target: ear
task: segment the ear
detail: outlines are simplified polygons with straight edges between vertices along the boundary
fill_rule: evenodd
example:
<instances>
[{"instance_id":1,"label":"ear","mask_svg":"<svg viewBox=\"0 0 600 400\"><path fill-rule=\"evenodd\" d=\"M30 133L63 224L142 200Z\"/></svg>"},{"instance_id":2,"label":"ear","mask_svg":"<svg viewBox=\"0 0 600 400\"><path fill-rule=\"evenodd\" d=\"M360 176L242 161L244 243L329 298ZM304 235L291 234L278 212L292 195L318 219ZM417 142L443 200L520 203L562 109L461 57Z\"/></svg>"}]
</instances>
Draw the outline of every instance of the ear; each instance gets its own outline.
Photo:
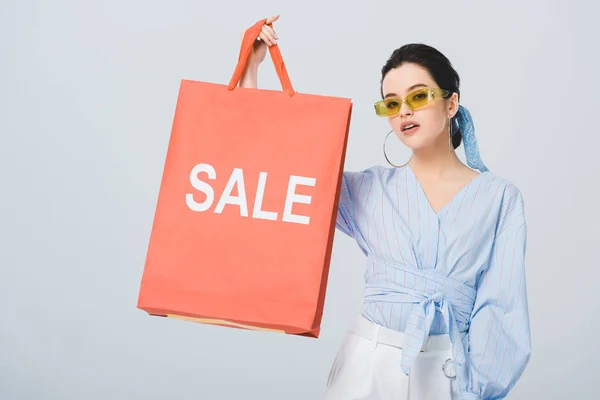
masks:
<instances>
[{"instance_id":1,"label":"ear","mask_svg":"<svg viewBox=\"0 0 600 400\"><path fill-rule=\"evenodd\" d=\"M449 117L447 118L453 118L456 114L458 112L459 104L458 99L458 95L457 93L453 93L447 100L448 112L447 116Z\"/></svg>"}]
</instances>

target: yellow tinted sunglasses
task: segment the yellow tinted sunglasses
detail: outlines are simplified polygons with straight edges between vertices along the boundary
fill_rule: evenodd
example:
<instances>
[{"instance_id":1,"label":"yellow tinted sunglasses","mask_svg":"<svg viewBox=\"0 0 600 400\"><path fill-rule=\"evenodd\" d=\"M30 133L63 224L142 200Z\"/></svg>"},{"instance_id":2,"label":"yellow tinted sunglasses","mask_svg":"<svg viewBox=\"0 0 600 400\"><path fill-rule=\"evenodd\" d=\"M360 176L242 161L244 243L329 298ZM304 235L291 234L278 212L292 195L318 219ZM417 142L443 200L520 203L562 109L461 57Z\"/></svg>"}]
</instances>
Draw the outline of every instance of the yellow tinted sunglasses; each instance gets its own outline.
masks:
<instances>
[{"instance_id":1,"label":"yellow tinted sunglasses","mask_svg":"<svg viewBox=\"0 0 600 400\"><path fill-rule=\"evenodd\" d=\"M449 96L450 92L446 90L438 88L421 88L409 93L403 100L398 97L389 97L375 103L375 110L378 116L390 117L398 114L403 103L407 104L413 111L422 107L433 101L436 97L440 97L444 98Z\"/></svg>"}]
</instances>

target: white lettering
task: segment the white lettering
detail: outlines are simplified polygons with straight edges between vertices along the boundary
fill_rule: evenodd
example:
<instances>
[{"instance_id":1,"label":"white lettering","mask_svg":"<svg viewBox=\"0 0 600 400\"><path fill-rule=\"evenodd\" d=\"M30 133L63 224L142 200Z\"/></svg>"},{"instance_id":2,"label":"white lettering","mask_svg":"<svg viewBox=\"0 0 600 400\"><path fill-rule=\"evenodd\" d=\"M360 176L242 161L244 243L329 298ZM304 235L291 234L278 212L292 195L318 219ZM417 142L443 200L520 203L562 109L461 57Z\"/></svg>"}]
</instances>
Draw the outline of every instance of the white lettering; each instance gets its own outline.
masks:
<instances>
[{"instance_id":1,"label":"white lettering","mask_svg":"<svg viewBox=\"0 0 600 400\"><path fill-rule=\"evenodd\" d=\"M264 197L265 188L266 184L267 174L266 172L261 172L259 176L259 180L255 199L253 213L252 217L255 218L276 221L278 216L277 212L263 211L262 209L262 205Z\"/></svg>"},{"instance_id":2,"label":"white lettering","mask_svg":"<svg viewBox=\"0 0 600 400\"><path fill-rule=\"evenodd\" d=\"M239 168L235 168L217 205L214 212L221 214L226 204L237 205L240 207L240 215L244 217L248 217L248 211L245 188L243 175L243 171ZM238 186L238 196L232 196L231 193L236 185Z\"/></svg>"},{"instance_id":3,"label":"white lettering","mask_svg":"<svg viewBox=\"0 0 600 400\"><path fill-rule=\"evenodd\" d=\"M208 210L211 206L214 200L214 190L210 185L198 178L198 174L202 172L207 173L209 179L216 179L216 171L210 164L197 164L192 170L190 174L190 184L196 189L206 194L206 199L203 203L198 203L195 201L192 193L186 193L186 204L191 210L201 212Z\"/></svg>"},{"instance_id":4,"label":"white lettering","mask_svg":"<svg viewBox=\"0 0 600 400\"><path fill-rule=\"evenodd\" d=\"M239 206L241 217L248 217L248 208L243 169L235 167L214 210L215 214L221 214L227 204ZM187 206L193 211L202 212L209 210L213 205L215 198L215 193L212 186L198 177L199 173L206 173L210 180L216 180L216 172L213 166L206 164L197 164L192 170L189 177L192 187L206 195L206 199L200 203L194 200L194 193L186 193L185 197ZM306 204L311 204L312 196L296 194L296 187L300 185L307 186L316 186L316 178L290 175L281 221L307 225L310 223L310 216L292 214L293 205L297 203ZM260 172L252 213L252 218L277 221L279 214L273 211L262 210L268 176L267 172ZM231 195L237 186L238 195Z\"/></svg>"},{"instance_id":5,"label":"white lettering","mask_svg":"<svg viewBox=\"0 0 600 400\"><path fill-rule=\"evenodd\" d=\"M283 217L283 221L304 224L309 224L310 220L310 217L297 215L292 214L292 208L294 203L311 204L311 196L299 195L294 192L297 185L315 186L316 182L315 178L296 176L290 176Z\"/></svg>"}]
</instances>

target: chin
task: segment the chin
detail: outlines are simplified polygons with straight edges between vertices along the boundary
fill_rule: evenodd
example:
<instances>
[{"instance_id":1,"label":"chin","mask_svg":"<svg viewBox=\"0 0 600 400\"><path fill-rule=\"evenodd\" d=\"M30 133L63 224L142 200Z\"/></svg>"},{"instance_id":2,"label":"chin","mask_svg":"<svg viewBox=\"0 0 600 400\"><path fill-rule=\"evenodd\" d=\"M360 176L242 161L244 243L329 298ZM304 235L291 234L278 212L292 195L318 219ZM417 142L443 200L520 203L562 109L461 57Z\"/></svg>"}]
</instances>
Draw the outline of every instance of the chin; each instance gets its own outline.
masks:
<instances>
[{"instance_id":1,"label":"chin","mask_svg":"<svg viewBox=\"0 0 600 400\"><path fill-rule=\"evenodd\" d=\"M417 135L411 136L402 137L401 141L402 141L404 145L413 150L430 146L432 144L432 140L427 140L427 138L419 137L418 133Z\"/></svg>"}]
</instances>

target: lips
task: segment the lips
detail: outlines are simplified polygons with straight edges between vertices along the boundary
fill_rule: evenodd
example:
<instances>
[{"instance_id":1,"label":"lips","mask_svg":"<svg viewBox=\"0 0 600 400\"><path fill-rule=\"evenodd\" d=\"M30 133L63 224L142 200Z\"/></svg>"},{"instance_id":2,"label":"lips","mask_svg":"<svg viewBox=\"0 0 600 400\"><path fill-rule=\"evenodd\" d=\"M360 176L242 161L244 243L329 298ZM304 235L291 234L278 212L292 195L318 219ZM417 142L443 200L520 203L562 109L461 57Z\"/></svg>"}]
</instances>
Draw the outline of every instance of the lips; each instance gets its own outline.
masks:
<instances>
[{"instance_id":1,"label":"lips","mask_svg":"<svg viewBox=\"0 0 600 400\"><path fill-rule=\"evenodd\" d=\"M400 128L402 133L406 135L415 133L418 129L420 126L419 124L413 121L406 121L401 124Z\"/></svg>"}]
</instances>

